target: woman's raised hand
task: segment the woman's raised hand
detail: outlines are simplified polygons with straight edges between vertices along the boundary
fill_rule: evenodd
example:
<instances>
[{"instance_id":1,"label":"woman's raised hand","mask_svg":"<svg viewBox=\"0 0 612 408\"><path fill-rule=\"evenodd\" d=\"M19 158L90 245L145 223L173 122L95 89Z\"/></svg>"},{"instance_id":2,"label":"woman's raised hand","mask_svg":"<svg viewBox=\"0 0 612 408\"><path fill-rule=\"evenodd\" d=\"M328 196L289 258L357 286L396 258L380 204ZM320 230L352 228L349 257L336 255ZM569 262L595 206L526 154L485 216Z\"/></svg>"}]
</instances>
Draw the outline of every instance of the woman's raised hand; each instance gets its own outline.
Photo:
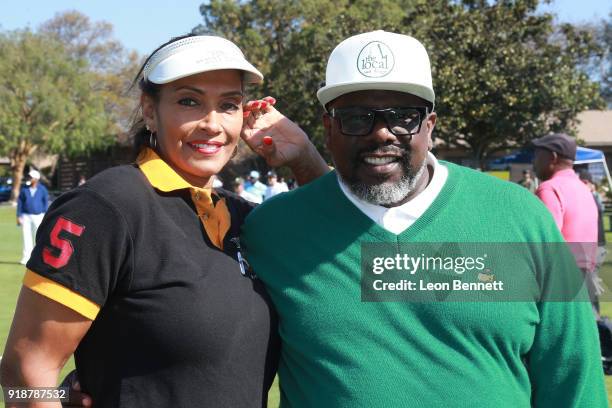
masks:
<instances>
[{"instance_id":1,"label":"woman's raised hand","mask_svg":"<svg viewBox=\"0 0 612 408\"><path fill-rule=\"evenodd\" d=\"M247 143L250 148L262 156L270 167L286 166L290 167L299 185L303 185L319 177L328 172L329 168L304 131L297 125L274 108L276 102L275 98L269 96L262 99L248 102L243 108L245 118L241 135L242 139Z\"/></svg>"},{"instance_id":2,"label":"woman's raised hand","mask_svg":"<svg viewBox=\"0 0 612 408\"><path fill-rule=\"evenodd\" d=\"M251 149L262 156L270 167L277 167L285 165L290 166L306 151L310 149L312 145L304 131L297 125L274 108L276 102L275 98L269 96L262 99L247 102L243 108L245 118L241 136Z\"/></svg>"}]
</instances>

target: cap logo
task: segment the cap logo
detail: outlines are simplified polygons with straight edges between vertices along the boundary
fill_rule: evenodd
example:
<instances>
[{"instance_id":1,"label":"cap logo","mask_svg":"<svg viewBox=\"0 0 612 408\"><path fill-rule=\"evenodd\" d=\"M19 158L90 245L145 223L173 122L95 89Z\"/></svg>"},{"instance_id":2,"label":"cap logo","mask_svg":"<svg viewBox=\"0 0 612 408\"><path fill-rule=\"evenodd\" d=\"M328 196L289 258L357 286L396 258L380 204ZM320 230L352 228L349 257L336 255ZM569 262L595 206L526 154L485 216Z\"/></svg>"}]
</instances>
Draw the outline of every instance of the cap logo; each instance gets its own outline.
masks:
<instances>
[{"instance_id":1,"label":"cap logo","mask_svg":"<svg viewBox=\"0 0 612 408\"><path fill-rule=\"evenodd\" d=\"M224 62L234 61L237 59L232 56L228 55L225 51L221 50L214 50L209 52L204 56L195 60L195 64L204 64L211 65L218 64Z\"/></svg>"},{"instance_id":2,"label":"cap logo","mask_svg":"<svg viewBox=\"0 0 612 408\"><path fill-rule=\"evenodd\" d=\"M364 46L360 52L357 59L357 70L363 75L367 77L378 78L386 76L388 74L393 70L395 61L394 56L390 48L385 44L379 41L373 41Z\"/></svg>"}]
</instances>

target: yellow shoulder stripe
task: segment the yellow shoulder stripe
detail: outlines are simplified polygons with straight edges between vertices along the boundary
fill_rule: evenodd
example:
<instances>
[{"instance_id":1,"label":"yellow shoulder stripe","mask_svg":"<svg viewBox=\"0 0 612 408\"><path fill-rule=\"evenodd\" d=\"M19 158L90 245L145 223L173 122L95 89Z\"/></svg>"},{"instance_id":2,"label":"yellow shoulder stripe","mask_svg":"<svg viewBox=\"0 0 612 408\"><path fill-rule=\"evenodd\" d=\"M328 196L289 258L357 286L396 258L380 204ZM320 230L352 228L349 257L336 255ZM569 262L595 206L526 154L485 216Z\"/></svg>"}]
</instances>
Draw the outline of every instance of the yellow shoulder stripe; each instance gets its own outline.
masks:
<instances>
[{"instance_id":1,"label":"yellow shoulder stripe","mask_svg":"<svg viewBox=\"0 0 612 408\"><path fill-rule=\"evenodd\" d=\"M91 320L95 319L100 310L100 306L83 296L65 287L58 283L27 269L23 281L23 285L36 292L69 308Z\"/></svg>"}]
</instances>

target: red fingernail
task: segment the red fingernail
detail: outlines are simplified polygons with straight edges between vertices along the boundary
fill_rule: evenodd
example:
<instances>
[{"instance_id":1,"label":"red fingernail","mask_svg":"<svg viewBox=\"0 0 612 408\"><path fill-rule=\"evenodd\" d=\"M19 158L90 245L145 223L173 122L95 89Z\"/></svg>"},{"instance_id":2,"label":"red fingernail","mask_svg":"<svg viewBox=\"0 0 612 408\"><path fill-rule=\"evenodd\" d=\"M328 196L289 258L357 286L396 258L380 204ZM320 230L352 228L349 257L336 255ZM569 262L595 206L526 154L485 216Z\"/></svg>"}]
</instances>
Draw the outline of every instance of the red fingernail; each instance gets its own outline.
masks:
<instances>
[{"instance_id":1,"label":"red fingernail","mask_svg":"<svg viewBox=\"0 0 612 408\"><path fill-rule=\"evenodd\" d=\"M270 96L267 97L263 99L266 100L269 104L274 105L276 103L276 99Z\"/></svg>"},{"instance_id":2,"label":"red fingernail","mask_svg":"<svg viewBox=\"0 0 612 408\"><path fill-rule=\"evenodd\" d=\"M264 144L269 146L273 144L273 140L272 137L268 136L264 136L262 141L263 141Z\"/></svg>"},{"instance_id":3,"label":"red fingernail","mask_svg":"<svg viewBox=\"0 0 612 408\"><path fill-rule=\"evenodd\" d=\"M250 114L250 111L243 111L243 118L247 118Z\"/></svg>"},{"instance_id":4,"label":"red fingernail","mask_svg":"<svg viewBox=\"0 0 612 408\"><path fill-rule=\"evenodd\" d=\"M268 102L262 102L260 108L261 109L266 109L268 105Z\"/></svg>"},{"instance_id":5,"label":"red fingernail","mask_svg":"<svg viewBox=\"0 0 612 408\"><path fill-rule=\"evenodd\" d=\"M253 105L253 109L259 109L260 107L260 102L258 101L259 102L255 102Z\"/></svg>"}]
</instances>

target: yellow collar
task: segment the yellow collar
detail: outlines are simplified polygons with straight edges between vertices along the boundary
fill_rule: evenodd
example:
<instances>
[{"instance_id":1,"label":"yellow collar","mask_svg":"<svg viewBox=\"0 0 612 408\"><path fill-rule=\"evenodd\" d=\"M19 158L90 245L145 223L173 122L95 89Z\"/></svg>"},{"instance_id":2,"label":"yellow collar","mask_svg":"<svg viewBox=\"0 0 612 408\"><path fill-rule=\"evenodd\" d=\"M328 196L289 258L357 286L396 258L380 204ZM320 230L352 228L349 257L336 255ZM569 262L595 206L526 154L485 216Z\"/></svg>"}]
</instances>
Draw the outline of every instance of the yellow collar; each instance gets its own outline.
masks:
<instances>
[{"instance_id":1,"label":"yellow collar","mask_svg":"<svg viewBox=\"0 0 612 408\"><path fill-rule=\"evenodd\" d=\"M200 188L193 186L178 174L150 148L145 148L139 155L136 161L139 167L152 186L156 189L165 192L169 192L181 189L189 189L197 213L211 242L218 248L223 250L223 240L230 228L231 222L231 217L224 198L218 199L215 204L212 199L212 188Z\"/></svg>"},{"instance_id":2,"label":"yellow collar","mask_svg":"<svg viewBox=\"0 0 612 408\"><path fill-rule=\"evenodd\" d=\"M145 148L140 153L136 161L139 167L153 187L164 192L168 192L180 189L191 188L196 188L186 181L178 174L163 160L159 157L155 151L149 148Z\"/></svg>"}]
</instances>

